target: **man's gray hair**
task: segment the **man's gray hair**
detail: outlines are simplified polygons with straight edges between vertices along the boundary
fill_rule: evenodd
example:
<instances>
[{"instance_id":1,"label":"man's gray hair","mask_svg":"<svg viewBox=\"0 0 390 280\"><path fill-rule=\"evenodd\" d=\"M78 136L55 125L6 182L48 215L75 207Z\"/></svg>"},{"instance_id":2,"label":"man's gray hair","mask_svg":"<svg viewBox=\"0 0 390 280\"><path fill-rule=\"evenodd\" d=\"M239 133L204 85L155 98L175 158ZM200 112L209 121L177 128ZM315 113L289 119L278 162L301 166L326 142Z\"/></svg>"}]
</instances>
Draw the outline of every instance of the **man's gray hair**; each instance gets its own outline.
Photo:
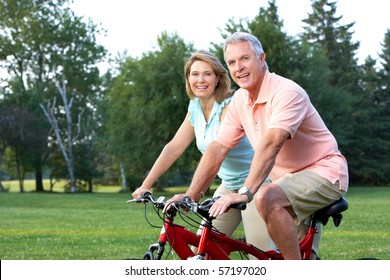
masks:
<instances>
[{"instance_id":1,"label":"man's gray hair","mask_svg":"<svg viewBox=\"0 0 390 280\"><path fill-rule=\"evenodd\" d=\"M236 32L226 38L224 45L224 54L228 45L237 42L249 42L251 48L259 58L264 51L261 43L259 39L253 35L249 33L243 32ZM226 62L226 58L225 56L225 60Z\"/></svg>"}]
</instances>

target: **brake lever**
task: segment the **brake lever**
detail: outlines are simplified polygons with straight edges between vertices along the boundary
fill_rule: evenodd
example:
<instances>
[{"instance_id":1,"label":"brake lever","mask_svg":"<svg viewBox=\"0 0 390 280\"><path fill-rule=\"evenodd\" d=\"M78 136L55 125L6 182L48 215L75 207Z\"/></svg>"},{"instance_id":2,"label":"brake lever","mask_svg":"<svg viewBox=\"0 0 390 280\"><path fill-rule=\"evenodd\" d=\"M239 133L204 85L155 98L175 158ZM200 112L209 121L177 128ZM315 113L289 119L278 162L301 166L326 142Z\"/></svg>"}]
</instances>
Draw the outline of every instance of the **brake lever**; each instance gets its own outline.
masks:
<instances>
[{"instance_id":1,"label":"brake lever","mask_svg":"<svg viewBox=\"0 0 390 280\"><path fill-rule=\"evenodd\" d=\"M141 203L148 203L149 201L154 202L154 198L152 194L152 193L147 191L147 192L142 193L142 194L140 198L128 200L127 203L134 203L132 202ZM162 202L165 198L166 197L161 197L158 199L162 199ZM156 201L159 202L159 200Z\"/></svg>"},{"instance_id":2,"label":"brake lever","mask_svg":"<svg viewBox=\"0 0 390 280\"><path fill-rule=\"evenodd\" d=\"M137 199L128 200L127 203L134 203L132 202L139 203L147 203L151 200L148 199L141 198Z\"/></svg>"},{"instance_id":3,"label":"brake lever","mask_svg":"<svg viewBox=\"0 0 390 280\"><path fill-rule=\"evenodd\" d=\"M193 211L191 212L196 212L197 210L198 204L193 201L189 196L185 196L184 198L183 196L182 203L181 202L180 206L185 212Z\"/></svg>"}]
</instances>

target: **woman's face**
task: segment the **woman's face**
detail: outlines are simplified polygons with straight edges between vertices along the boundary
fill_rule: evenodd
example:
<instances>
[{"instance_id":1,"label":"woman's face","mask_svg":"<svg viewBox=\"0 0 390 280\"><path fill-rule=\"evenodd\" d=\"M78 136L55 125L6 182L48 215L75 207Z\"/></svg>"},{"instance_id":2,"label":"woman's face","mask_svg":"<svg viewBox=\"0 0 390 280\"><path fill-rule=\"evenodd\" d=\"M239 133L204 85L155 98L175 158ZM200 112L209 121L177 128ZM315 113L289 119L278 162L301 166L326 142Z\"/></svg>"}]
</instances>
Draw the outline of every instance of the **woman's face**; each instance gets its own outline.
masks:
<instances>
[{"instance_id":1,"label":"woman's face","mask_svg":"<svg viewBox=\"0 0 390 280\"><path fill-rule=\"evenodd\" d=\"M213 70L210 64L206 62L202 61L195 61L192 65L189 72L188 79L191 89L197 98L202 99L208 99L215 96L215 89L219 79Z\"/></svg>"}]
</instances>

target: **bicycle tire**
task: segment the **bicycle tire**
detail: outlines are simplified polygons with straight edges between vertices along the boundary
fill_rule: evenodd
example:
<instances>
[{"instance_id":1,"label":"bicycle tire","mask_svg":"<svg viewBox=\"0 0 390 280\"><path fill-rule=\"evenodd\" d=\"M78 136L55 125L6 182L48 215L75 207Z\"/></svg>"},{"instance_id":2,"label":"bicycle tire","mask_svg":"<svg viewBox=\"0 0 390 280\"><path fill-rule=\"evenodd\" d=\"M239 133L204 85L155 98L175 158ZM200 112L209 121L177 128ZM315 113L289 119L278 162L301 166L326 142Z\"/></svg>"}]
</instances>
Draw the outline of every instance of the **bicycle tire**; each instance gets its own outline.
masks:
<instances>
[{"instance_id":1,"label":"bicycle tire","mask_svg":"<svg viewBox=\"0 0 390 280\"><path fill-rule=\"evenodd\" d=\"M153 252L149 251L148 251L144 254L143 259L144 260L154 260L154 257Z\"/></svg>"}]
</instances>

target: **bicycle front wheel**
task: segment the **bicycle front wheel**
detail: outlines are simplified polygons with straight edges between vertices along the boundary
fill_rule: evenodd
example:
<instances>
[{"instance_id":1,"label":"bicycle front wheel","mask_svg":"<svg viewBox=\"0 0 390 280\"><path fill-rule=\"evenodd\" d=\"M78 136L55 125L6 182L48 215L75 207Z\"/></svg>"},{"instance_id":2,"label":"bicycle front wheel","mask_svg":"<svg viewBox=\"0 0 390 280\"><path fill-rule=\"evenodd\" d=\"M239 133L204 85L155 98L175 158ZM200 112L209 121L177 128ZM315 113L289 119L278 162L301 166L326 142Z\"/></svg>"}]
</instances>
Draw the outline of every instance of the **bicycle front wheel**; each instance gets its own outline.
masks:
<instances>
[{"instance_id":1,"label":"bicycle front wheel","mask_svg":"<svg viewBox=\"0 0 390 280\"><path fill-rule=\"evenodd\" d=\"M144 260L154 260L154 257L153 252L149 251L148 251L144 254L143 259Z\"/></svg>"}]
</instances>

